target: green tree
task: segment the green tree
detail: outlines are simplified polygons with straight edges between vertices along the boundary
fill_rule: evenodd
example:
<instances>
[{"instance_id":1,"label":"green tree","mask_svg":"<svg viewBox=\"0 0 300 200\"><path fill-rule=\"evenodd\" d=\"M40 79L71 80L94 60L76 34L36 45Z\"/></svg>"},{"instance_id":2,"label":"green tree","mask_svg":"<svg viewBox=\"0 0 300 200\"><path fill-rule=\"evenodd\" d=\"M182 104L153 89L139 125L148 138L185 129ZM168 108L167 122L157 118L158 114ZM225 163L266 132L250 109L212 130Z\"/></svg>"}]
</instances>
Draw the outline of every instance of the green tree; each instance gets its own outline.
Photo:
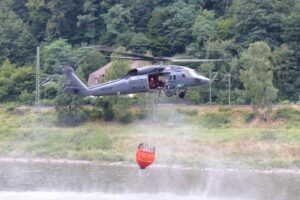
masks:
<instances>
[{"instance_id":1,"label":"green tree","mask_svg":"<svg viewBox=\"0 0 300 200\"><path fill-rule=\"evenodd\" d=\"M122 6L121 4L116 4L116 5L109 9L107 13L103 14L102 16L106 25L107 35L107 36L111 42L115 41L117 37L121 34L127 33L132 31L133 25L133 20L130 11Z\"/></svg>"},{"instance_id":2,"label":"green tree","mask_svg":"<svg viewBox=\"0 0 300 200\"><path fill-rule=\"evenodd\" d=\"M161 8L154 10L149 21L147 25L147 27L150 37L149 35L150 41L151 41L150 46L153 51L155 55L167 55L170 51L168 47L170 46L170 41L167 40L164 33L165 28L162 26L163 22L167 20L168 19L170 14L166 8Z\"/></svg>"},{"instance_id":3,"label":"green tree","mask_svg":"<svg viewBox=\"0 0 300 200\"><path fill-rule=\"evenodd\" d=\"M2 64L0 70L0 78L3 79L11 77L14 73L16 69L15 65L12 64L9 59L6 59Z\"/></svg>"},{"instance_id":4,"label":"green tree","mask_svg":"<svg viewBox=\"0 0 300 200\"><path fill-rule=\"evenodd\" d=\"M11 89L12 92L10 96L11 96L15 97L12 99L14 99L19 96L22 92L22 91L26 91L25 90L31 93L35 90L35 71L33 67L29 66L23 66L25 67L17 68L11 78L12 82L14 83Z\"/></svg>"},{"instance_id":5,"label":"green tree","mask_svg":"<svg viewBox=\"0 0 300 200\"><path fill-rule=\"evenodd\" d=\"M200 70L202 66L209 65L211 66L210 71L214 74L218 71L218 77L214 81L212 85L212 98L213 102L224 104L228 104L228 99L229 91L228 93L229 81L229 76L230 74L231 87L231 91L235 90L236 88L240 88L241 83L239 79L239 74L233 72L231 64L228 60L223 62L214 62L201 64ZM207 58L217 58L232 59L237 53L236 45L234 44L234 40L217 40L213 41L207 41L204 51ZM204 75L209 76L209 72L205 72Z\"/></svg>"},{"instance_id":6,"label":"green tree","mask_svg":"<svg viewBox=\"0 0 300 200\"><path fill-rule=\"evenodd\" d=\"M28 22L29 15L27 9L25 5L27 1L27 0L1 0L5 2L6 1L8 6L9 6L10 10L12 11L21 19L26 23Z\"/></svg>"},{"instance_id":7,"label":"green tree","mask_svg":"<svg viewBox=\"0 0 300 200\"><path fill-rule=\"evenodd\" d=\"M147 30L147 26L148 22L151 17L152 13L154 9L157 4L157 1L149 0L134 0L132 3L131 7L131 11L134 22L135 32L146 32Z\"/></svg>"},{"instance_id":8,"label":"green tree","mask_svg":"<svg viewBox=\"0 0 300 200\"><path fill-rule=\"evenodd\" d=\"M188 53L198 57L203 57L204 54L205 56L205 51L204 47L205 47L208 41L212 41L216 39L217 35L217 26L214 12L212 11L203 10L200 15L198 15L192 30L192 35L194 39L194 42L187 47L187 49Z\"/></svg>"},{"instance_id":9,"label":"green tree","mask_svg":"<svg viewBox=\"0 0 300 200\"><path fill-rule=\"evenodd\" d=\"M150 41L145 34L141 33L137 33L136 35L135 33L130 41L129 45L129 49L131 49L135 52L137 53L144 54L146 52L150 45Z\"/></svg>"},{"instance_id":10,"label":"green tree","mask_svg":"<svg viewBox=\"0 0 300 200\"><path fill-rule=\"evenodd\" d=\"M300 63L300 49L299 45L300 39L300 14L299 16L300 8L300 0L295 0L295 3L290 14L286 19L285 24L286 24L285 28L284 37L285 41L291 46L294 51L294 55L296 59L296 65L299 65Z\"/></svg>"},{"instance_id":11,"label":"green tree","mask_svg":"<svg viewBox=\"0 0 300 200\"><path fill-rule=\"evenodd\" d=\"M177 1L167 7L169 15L168 19L163 22L164 33L167 40L169 41L171 49L174 52L182 52L185 50L185 46L190 43L191 43L192 39L190 36L191 31L192 32L197 13L195 7L192 5L187 4L181 1Z\"/></svg>"},{"instance_id":12,"label":"green tree","mask_svg":"<svg viewBox=\"0 0 300 200\"><path fill-rule=\"evenodd\" d=\"M29 17L29 23L31 24L30 29L33 35L35 35L36 39L41 42L46 36L46 28L48 19L51 17L51 13L49 9L47 7L47 2L44 0L27 0L26 7L28 9Z\"/></svg>"},{"instance_id":13,"label":"green tree","mask_svg":"<svg viewBox=\"0 0 300 200\"><path fill-rule=\"evenodd\" d=\"M203 8L209 10L214 10L218 16L221 16L225 14L228 9L229 6L232 2L232 0L225 0L221 1L217 0L205 0L204 3Z\"/></svg>"},{"instance_id":14,"label":"green tree","mask_svg":"<svg viewBox=\"0 0 300 200\"><path fill-rule=\"evenodd\" d=\"M81 72L83 76L82 78L87 81L89 74L98 69L102 66L107 63L106 59L102 53L95 49L91 49L93 50L88 51L83 59L81 65L80 63L78 70L76 71L81 71Z\"/></svg>"},{"instance_id":15,"label":"green tree","mask_svg":"<svg viewBox=\"0 0 300 200\"><path fill-rule=\"evenodd\" d=\"M1 102L10 101L15 101L23 91L34 92L35 82L34 76L35 74L33 67L26 67L17 68L12 64L10 62L7 58L6 60L2 65L0 68L0 100Z\"/></svg>"},{"instance_id":16,"label":"green tree","mask_svg":"<svg viewBox=\"0 0 300 200\"><path fill-rule=\"evenodd\" d=\"M262 108L264 112L264 116L266 120L266 115L271 108L272 103L275 99L277 95L277 89L273 85L273 72L272 66L270 61L271 51L270 47L264 42L256 42L251 44L247 50L242 53L241 60L243 64L244 68L241 72L241 76L240 78L243 83L249 97L255 109Z\"/></svg>"},{"instance_id":17,"label":"green tree","mask_svg":"<svg viewBox=\"0 0 300 200\"><path fill-rule=\"evenodd\" d=\"M207 0L185 0L186 3L193 5L200 9L202 9L204 7Z\"/></svg>"},{"instance_id":18,"label":"green tree","mask_svg":"<svg viewBox=\"0 0 300 200\"><path fill-rule=\"evenodd\" d=\"M16 68L15 67L9 60L10 59L6 59L2 64L0 68L0 100L1 102L6 101L9 99L11 94L10 91L13 85L13 81L12 81L11 77L14 73Z\"/></svg>"},{"instance_id":19,"label":"green tree","mask_svg":"<svg viewBox=\"0 0 300 200\"><path fill-rule=\"evenodd\" d=\"M280 100L294 100L294 101L298 100L300 92L300 83L299 79L300 73L300 69L296 66L294 52L287 44L284 44L279 47L275 49L272 55L272 63L274 66L274 82L275 86L279 89L278 97L279 95Z\"/></svg>"},{"instance_id":20,"label":"green tree","mask_svg":"<svg viewBox=\"0 0 300 200\"><path fill-rule=\"evenodd\" d=\"M232 38L234 35L233 31L235 23L236 23L236 19L232 18L228 18L224 19L219 19L217 22L218 38L225 39Z\"/></svg>"},{"instance_id":21,"label":"green tree","mask_svg":"<svg viewBox=\"0 0 300 200\"><path fill-rule=\"evenodd\" d=\"M284 0L286 1L278 0L274 0L274 6L277 12L279 12L285 14L289 14L293 8L295 4L296 1L294 0Z\"/></svg>"},{"instance_id":22,"label":"green tree","mask_svg":"<svg viewBox=\"0 0 300 200\"><path fill-rule=\"evenodd\" d=\"M67 40L58 40L46 45L42 48L41 53L42 66L41 66L43 71L48 74L59 73L61 73L62 67L69 64L72 65L75 63L75 58L73 54L71 45L70 45L65 41Z\"/></svg>"},{"instance_id":23,"label":"green tree","mask_svg":"<svg viewBox=\"0 0 300 200\"><path fill-rule=\"evenodd\" d=\"M289 51L284 51L286 52L290 52L288 53L288 57L286 60L282 60L281 64L280 65L285 67L286 80L285 83L287 87L287 90L285 90L280 94L287 92L286 95L290 97L288 98L295 101L298 100L300 93L300 78L299 80L300 74L300 45L299 47L300 39L300 14L299 16L300 10L300 0L295 0L292 8L290 13L285 20L285 23L284 40L289 46ZM291 56L291 51L293 51L292 55Z\"/></svg>"},{"instance_id":24,"label":"green tree","mask_svg":"<svg viewBox=\"0 0 300 200\"><path fill-rule=\"evenodd\" d=\"M275 11L274 5L272 0L266 0L262 1L258 0L241 0L241 4L239 10L235 13L235 17L237 21L235 28L237 42L241 44L243 47L247 47L251 43L258 41L264 41L273 47L281 43L282 39L281 34L283 31L283 19L281 14L276 12Z\"/></svg>"},{"instance_id":25,"label":"green tree","mask_svg":"<svg viewBox=\"0 0 300 200\"><path fill-rule=\"evenodd\" d=\"M77 27L79 28L79 32L80 36L84 42L91 43L96 43L105 33L105 24L101 15L104 11L103 8L99 2L100 1L92 0L85 0L83 6L83 13L79 13L77 17Z\"/></svg>"},{"instance_id":26,"label":"green tree","mask_svg":"<svg viewBox=\"0 0 300 200\"><path fill-rule=\"evenodd\" d=\"M71 45L66 42L68 41L61 39L52 42L43 46L41 51L42 69L45 73L50 74L58 73L61 74L63 66L68 65L72 67L76 70L86 57L89 51L88 49L78 48L80 49L73 49Z\"/></svg>"},{"instance_id":27,"label":"green tree","mask_svg":"<svg viewBox=\"0 0 300 200\"><path fill-rule=\"evenodd\" d=\"M111 67L107 70L104 79L106 81L108 81L121 78L122 77L127 74L130 69L131 69L130 62L127 60L120 59L114 58L113 58L112 62L112 63ZM126 52L126 49L122 47L121 47L116 50L118 52ZM112 54L113 57L119 55L117 54Z\"/></svg>"},{"instance_id":28,"label":"green tree","mask_svg":"<svg viewBox=\"0 0 300 200\"><path fill-rule=\"evenodd\" d=\"M17 64L17 65L21 66L33 60L33 56L35 51L36 44L37 44L35 39L28 29L28 26L9 8L5 1L1 1L0 4L0 62L2 62L5 58L9 58L12 62Z\"/></svg>"},{"instance_id":29,"label":"green tree","mask_svg":"<svg viewBox=\"0 0 300 200\"><path fill-rule=\"evenodd\" d=\"M153 45L151 47L155 55L165 54L163 55L173 54L176 52L183 52L187 44L191 43L192 39L190 36L194 22L195 22L197 11L196 13L196 8L194 5L190 5L182 1L177 1L165 7L157 9L153 12L151 17L148 23L148 28L150 35L151 41ZM161 51L155 51L158 46Z\"/></svg>"},{"instance_id":30,"label":"green tree","mask_svg":"<svg viewBox=\"0 0 300 200\"><path fill-rule=\"evenodd\" d=\"M48 19L47 21L46 28L46 34L47 38L53 40L53 39L66 38L72 43L79 42L78 39L78 34L73 34L77 32L77 17L81 10L83 1L79 0L66 0L62 1L52 0L48 0L46 6L47 4L47 8L51 14Z\"/></svg>"},{"instance_id":31,"label":"green tree","mask_svg":"<svg viewBox=\"0 0 300 200\"><path fill-rule=\"evenodd\" d=\"M208 41L216 38L217 34L216 29L216 25L214 12L212 11L203 10L203 12L197 18L193 27L193 33L192 31L193 36L198 43L203 46Z\"/></svg>"}]
</instances>

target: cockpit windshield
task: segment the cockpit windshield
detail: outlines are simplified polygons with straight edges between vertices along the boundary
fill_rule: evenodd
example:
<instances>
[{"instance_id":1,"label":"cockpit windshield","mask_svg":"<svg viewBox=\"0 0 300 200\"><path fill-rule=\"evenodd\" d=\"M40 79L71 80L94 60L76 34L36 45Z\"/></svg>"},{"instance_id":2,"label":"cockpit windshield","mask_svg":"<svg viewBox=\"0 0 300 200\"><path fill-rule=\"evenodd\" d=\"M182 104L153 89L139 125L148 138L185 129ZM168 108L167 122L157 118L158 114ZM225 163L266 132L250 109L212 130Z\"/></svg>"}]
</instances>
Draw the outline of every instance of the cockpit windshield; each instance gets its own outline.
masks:
<instances>
[{"instance_id":1,"label":"cockpit windshield","mask_svg":"<svg viewBox=\"0 0 300 200\"><path fill-rule=\"evenodd\" d=\"M189 75L187 76L192 77L198 77L199 76L195 70L193 69L189 69L191 70L188 70Z\"/></svg>"}]
</instances>

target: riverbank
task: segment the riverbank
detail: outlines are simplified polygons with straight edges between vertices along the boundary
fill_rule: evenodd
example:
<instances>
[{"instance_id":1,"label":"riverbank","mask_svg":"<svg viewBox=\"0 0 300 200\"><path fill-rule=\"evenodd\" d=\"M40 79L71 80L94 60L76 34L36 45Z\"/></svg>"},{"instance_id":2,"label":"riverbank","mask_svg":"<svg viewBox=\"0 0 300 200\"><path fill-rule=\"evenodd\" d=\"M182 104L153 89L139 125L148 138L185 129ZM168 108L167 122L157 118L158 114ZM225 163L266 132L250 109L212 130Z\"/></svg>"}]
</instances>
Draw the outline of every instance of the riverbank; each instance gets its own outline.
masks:
<instances>
[{"instance_id":1,"label":"riverbank","mask_svg":"<svg viewBox=\"0 0 300 200\"><path fill-rule=\"evenodd\" d=\"M17 111L10 112L5 108L0 108L0 156L4 157L23 158L67 159L91 161L132 164L135 162L135 151L139 143L145 142L156 147L156 165L176 165L215 168L270 169L275 168L300 169L300 125L297 116L287 117L279 117L275 109L271 121L264 121L258 117L251 115L252 111L250 107L221 108L217 107L177 106L169 105L167 106L159 106L155 115L150 114L147 119L129 124L123 124L116 122L95 121L86 123L76 127L58 127L56 122L55 111L50 108L42 110L42 115L37 119L32 108L21 108ZM294 110L300 110L296 106ZM277 108L282 114L281 108Z\"/></svg>"}]
</instances>

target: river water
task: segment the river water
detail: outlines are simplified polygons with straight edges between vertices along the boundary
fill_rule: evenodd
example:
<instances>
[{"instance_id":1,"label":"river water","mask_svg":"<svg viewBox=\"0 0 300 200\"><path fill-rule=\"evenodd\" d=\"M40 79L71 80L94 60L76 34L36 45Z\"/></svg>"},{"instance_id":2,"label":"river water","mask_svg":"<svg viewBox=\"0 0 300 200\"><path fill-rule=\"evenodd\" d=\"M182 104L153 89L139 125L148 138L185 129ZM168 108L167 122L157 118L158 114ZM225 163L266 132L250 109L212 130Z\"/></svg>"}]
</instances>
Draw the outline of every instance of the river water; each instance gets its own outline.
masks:
<instances>
[{"instance_id":1,"label":"river water","mask_svg":"<svg viewBox=\"0 0 300 200\"><path fill-rule=\"evenodd\" d=\"M173 200L181 199L186 200L251 200L267 199L294 200L300 199L300 170L280 170L268 171L246 170L218 169L203 169L162 166L155 165L143 170L134 165L110 164L104 164L84 162L62 161L28 160L18 160L0 159L0 199L5 200L113 200L117 199L124 200L148 200L152 199Z\"/></svg>"}]
</instances>

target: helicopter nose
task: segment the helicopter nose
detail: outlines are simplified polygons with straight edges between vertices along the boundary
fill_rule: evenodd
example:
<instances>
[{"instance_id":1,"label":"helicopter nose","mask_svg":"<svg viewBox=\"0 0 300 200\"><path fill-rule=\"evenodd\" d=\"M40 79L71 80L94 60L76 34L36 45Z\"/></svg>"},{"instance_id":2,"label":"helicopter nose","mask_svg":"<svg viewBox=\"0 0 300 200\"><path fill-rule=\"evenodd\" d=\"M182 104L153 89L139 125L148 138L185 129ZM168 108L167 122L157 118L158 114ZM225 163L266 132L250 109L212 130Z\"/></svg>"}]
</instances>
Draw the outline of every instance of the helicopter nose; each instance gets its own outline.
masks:
<instances>
[{"instance_id":1,"label":"helicopter nose","mask_svg":"<svg viewBox=\"0 0 300 200\"><path fill-rule=\"evenodd\" d=\"M210 81L211 80L205 77L197 77L199 78L195 78L195 81L197 84L204 85L208 84Z\"/></svg>"},{"instance_id":2,"label":"helicopter nose","mask_svg":"<svg viewBox=\"0 0 300 200\"><path fill-rule=\"evenodd\" d=\"M210 83L210 79L206 78L207 77L202 77L202 82L205 84L209 84Z\"/></svg>"}]
</instances>

